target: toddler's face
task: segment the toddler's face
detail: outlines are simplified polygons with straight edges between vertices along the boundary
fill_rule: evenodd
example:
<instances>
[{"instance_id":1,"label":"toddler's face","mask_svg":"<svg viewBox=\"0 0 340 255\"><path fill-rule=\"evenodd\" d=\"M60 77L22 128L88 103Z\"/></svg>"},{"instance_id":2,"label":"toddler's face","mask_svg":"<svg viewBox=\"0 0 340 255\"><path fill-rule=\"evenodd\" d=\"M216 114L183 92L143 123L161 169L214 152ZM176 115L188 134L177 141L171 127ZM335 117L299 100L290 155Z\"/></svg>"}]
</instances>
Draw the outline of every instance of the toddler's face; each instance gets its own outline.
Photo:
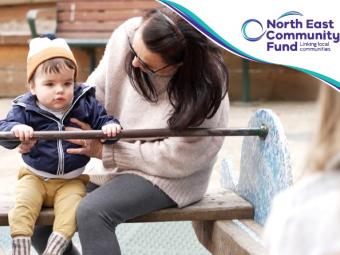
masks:
<instances>
[{"instance_id":1,"label":"toddler's face","mask_svg":"<svg viewBox=\"0 0 340 255\"><path fill-rule=\"evenodd\" d=\"M51 110L58 111L68 108L71 104L73 99L74 93L74 77L75 71L71 69L66 68L61 68L59 73L49 72L51 73L44 73L41 69L41 65L37 69L30 88L33 95L35 95L40 103Z\"/></svg>"}]
</instances>

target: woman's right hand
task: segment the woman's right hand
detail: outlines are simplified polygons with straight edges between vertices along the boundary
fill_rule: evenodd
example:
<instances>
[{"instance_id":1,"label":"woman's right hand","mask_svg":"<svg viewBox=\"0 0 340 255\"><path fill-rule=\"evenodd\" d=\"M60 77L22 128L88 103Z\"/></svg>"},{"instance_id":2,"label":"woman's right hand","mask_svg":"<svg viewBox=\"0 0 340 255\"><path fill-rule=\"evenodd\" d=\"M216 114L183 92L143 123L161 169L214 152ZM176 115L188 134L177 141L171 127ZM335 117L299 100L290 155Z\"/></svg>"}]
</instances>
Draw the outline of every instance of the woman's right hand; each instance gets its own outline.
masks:
<instances>
[{"instance_id":1,"label":"woman's right hand","mask_svg":"<svg viewBox=\"0 0 340 255\"><path fill-rule=\"evenodd\" d=\"M82 146L79 148L71 148L67 149L67 153L72 154L85 155L89 157L92 157L100 159L102 158L102 152L103 146L101 142L97 139L86 139L88 140L80 139L68 139L67 141ZM78 120L79 119L71 118L70 121L80 127L81 128L67 127L64 129L68 131L91 130L91 128L88 124Z\"/></svg>"},{"instance_id":2,"label":"woman's right hand","mask_svg":"<svg viewBox=\"0 0 340 255\"><path fill-rule=\"evenodd\" d=\"M19 151L19 153L24 154L29 153L32 147L36 144L37 140L35 139L30 139L30 140L22 142L18 147Z\"/></svg>"}]
</instances>

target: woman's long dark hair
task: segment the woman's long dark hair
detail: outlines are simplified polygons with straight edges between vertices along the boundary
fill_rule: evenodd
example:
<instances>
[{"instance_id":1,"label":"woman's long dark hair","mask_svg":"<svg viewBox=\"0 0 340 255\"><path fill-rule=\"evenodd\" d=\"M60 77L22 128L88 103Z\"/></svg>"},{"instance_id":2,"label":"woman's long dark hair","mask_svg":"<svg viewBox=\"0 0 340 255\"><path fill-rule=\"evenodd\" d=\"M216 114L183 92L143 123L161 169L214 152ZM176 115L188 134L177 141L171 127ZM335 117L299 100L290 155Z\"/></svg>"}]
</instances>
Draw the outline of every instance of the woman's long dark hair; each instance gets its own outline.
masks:
<instances>
[{"instance_id":1,"label":"woman's long dark hair","mask_svg":"<svg viewBox=\"0 0 340 255\"><path fill-rule=\"evenodd\" d=\"M153 10L145 14L142 34L142 38L147 48L154 53L160 54L167 64L181 64L169 82L167 91L173 110L168 120L169 127L173 129L179 129L199 126L205 119L213 117L220 105L228 90L228 72L221 54L218 48L214 45L204 36L183 19L171 11L165 8L157 10ZM145 99L151 102L157 102L158 96L154 85L147 74L132 66L133 55L129 53L126 58L126 70L134 87L143 95Z\"/></svg>"}]
</instances>

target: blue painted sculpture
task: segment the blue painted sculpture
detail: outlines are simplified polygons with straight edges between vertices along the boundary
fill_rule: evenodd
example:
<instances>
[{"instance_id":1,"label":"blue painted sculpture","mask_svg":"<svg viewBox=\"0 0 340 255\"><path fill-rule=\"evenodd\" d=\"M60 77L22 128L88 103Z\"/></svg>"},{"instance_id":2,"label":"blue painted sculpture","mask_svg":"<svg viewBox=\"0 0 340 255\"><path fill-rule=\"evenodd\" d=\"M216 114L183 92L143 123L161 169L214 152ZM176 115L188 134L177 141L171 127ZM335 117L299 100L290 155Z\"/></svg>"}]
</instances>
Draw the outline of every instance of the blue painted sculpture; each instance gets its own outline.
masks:
<instances>
[{"instance_id":1,"label":"blue painted sculpture","mask_svg":"<svg viewBox=\"0 0 340 255\"><path fill-rule=\"evenodd\" d=\"M248 127L259 127L264 124L269 130L266 138L255 137L250 136L244 138L242 146L240 170L240 177L236 184L232 177L233 172L228 161L224 160L222 163L221 183L223 187L231 189L245 199L251 203L254 207L255 214L254 218L257 223L263 225L269 213L271 202L275 194L284 189L292 185L291 163L285 134L279 119L271 110L265 109L259 109L253 116L248 123Z\"/></svg>"}]
</instances>

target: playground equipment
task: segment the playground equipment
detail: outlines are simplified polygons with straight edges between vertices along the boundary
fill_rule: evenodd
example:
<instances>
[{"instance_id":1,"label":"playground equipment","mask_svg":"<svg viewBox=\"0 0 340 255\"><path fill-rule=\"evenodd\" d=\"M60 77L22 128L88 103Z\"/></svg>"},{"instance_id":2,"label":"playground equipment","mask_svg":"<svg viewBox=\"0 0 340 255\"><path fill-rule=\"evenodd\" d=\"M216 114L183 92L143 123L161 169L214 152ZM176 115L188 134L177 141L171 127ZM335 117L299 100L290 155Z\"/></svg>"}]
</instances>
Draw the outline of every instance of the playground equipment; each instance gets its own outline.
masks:
<instances>
[{"instance_id":1,"label":"playground equipment","mask_svg":"<svg viewBox=\"0 0 340 255\"><path fill-rule=\"evenodd\" d=\"M164 209L130 220L130 222L189 221L193 221L193 226L200 242L213 254L266 254L261 239L262 226L269 212L272 199L274 195L292 184L291 164L285 134L278 117L270 110L260 109L254 113L248 124L248 128L228 129L198 129L176 130L160 129L138 130L123 130L119 135L119 139L155 137L190 136L245 136L242 147L240 171L233 169L227 159L222 161L221 182L223 189L217 192L208 194L200 201L181 209L177 208ZM36 131L33 136L38 139L97 139L106 138L101 131ZM8 212L14 204L14 199L10 197L5 201L1 201L0 210L0 226L8 225ZM45 208L41 212L36 224L52 225L54 218L53 209ZM13 134L8 132L0 132L0 139L11 140L16 140ZM235 183L233 176L239 171L239 179Z\"/></svg>"}]
</instances>

